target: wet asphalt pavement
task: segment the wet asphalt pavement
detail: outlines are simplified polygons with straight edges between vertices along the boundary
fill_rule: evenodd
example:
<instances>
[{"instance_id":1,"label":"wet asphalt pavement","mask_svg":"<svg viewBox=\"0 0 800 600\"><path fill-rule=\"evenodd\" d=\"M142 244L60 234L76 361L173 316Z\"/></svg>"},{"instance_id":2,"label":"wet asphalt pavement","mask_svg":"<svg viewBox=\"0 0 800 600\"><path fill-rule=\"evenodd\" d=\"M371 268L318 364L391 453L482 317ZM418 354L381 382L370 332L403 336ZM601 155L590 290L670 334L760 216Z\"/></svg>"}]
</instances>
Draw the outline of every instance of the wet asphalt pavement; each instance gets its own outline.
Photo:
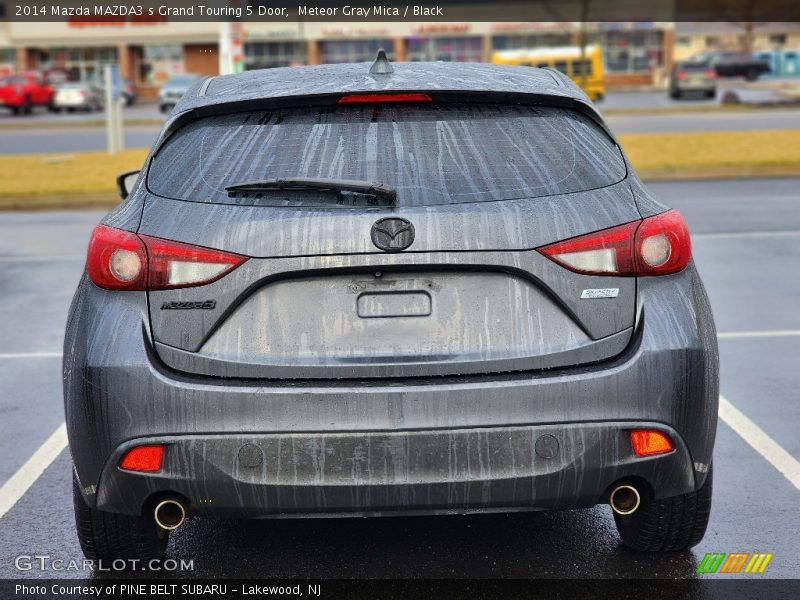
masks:
<instances>
[{"instance_id":1,"label":"wet asphalt pavement","mask_svg":"<svg viewBox=\"0 0 800 600\"><path fill-rule=\"evenodd\" d=\"M194 571L180 574L200 577L319 578L722 578L730 575L694 575L705 552L771 552L775 554L763 578L796 578L800 569L800 491L725 423L720 421L715 456L714 504L708 533L702 543L690 552L640 555L622 548L608 507L554 513L365 519L254 521L190 521L170 540L169 557L194 560ZM720 334L722 394L798 461L800 457L800 325L798 268L800 255L800 178L651 184L664 201L684 212L693 234L694 255L709 292ZM6 482L62 422L59 355L69 301L81 271L86 239L102 212L0 213L0 484ZM81 571L17 571L14 559L20 555L44 554L66 560L82 558L73 526L69 453L64 450L0 521L0 578L85 577Z\"/></svg>"}]
</instances>

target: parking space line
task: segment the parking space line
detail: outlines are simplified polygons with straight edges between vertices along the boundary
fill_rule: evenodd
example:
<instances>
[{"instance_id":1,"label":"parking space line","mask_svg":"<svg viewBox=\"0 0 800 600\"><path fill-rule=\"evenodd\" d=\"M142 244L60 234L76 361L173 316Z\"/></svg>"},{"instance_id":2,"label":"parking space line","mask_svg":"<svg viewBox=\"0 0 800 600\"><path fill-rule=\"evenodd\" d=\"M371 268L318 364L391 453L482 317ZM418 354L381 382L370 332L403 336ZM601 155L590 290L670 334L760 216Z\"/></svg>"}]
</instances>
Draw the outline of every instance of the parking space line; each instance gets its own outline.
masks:
<instances>
[{"instance_id":1,"label":"parking space line","mask_svg":"<svg viewBox=\"0 0 800 600\"><path fill-rule=\"evenodd\" d=\"M28 352L26 353L0 353L0 360L7 359L20 359L43 358L60 358L64 354L61 352Z\"/></svg>"},{"instance_id":2,"label":"parking space line","mask_svg":"<svg viewBox=\"0 0 800 600\"><path fill-rule=\"evenodd\" d=\"M770 437L757 425L728 401L724 396L720 395L719 400L719 417L746 442L781 473L796 489L800 490L800 463L782 447Z\"/></svg>"},{"instance_id":3,"label":"parking space line","mask_svg":"<svg viewBox=\"0 0 800 600\"><path fill-rule=\"evenodd\" d=\"M80 254L66 254L64 255L31 255L9 256L0 256L0 263L38 262L53 262L57 261L60 262L81 261L85 260L85 255Z\"/></svg>"},{"instance_id":4,"label":"parking space line","mask_svg":"<svg viewBox=\"0 0 800 600\"><path fill-rule=\"evenodd\" d=\"M721 339L752 338L767 337L785 337L800 336L800 330L764 330L762 331L750 331L728 332L718 333L717 337Z\"/></svg>"},{"instance_id":5,"label":"parking space line","mask_svg":"<svg viewBox=\"0 0 800 600\"><path fill-rule=\"evenodd\" d=\"M63 422L54 432L0 489L0 519L19 501L45 470L67 446L66 426Z\"/></svg>"}]
</instances>

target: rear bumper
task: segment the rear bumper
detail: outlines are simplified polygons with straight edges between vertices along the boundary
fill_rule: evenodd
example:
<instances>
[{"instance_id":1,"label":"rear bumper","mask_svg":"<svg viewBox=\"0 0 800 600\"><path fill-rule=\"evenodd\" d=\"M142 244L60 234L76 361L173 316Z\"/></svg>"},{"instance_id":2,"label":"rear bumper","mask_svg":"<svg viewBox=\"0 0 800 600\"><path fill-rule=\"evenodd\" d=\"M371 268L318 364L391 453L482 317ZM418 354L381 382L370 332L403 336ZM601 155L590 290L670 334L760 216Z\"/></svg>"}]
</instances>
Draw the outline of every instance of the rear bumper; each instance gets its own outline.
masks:
<instances>
[{"instance_id":1,"label":"rear bumper","mask_svg":"<svg viewBox=\"0 0 800 600\"><path fill-rule=\"evenodd\" d=\"M229 380L211 377L188 377L164 368L149 342L147 301L145 293L100 291L84 277L73 302L65 340L64 391L70 446L81 490L89 505L112 511L138 513L147 495L164 490L185 494L193 510L259 516L274 514L506 508L562 508L595 504L609 485L620 478L640 477L659 498L693 490L702 484L712 455L717 420L718 368L716 337L708 301L693 265L677 275L639 281L635 341L619 357L601 364L538 372L413 379L310 381ZM126 474L115 467L126 447L148 441L168 443L164 473L157 475ZM647 460L632 457L626 431L645 424L663 428L677 445L674 453ZM536 440L549 434L557 439L560 451L548 460L536 454ZM243 452L263 456L259 467L241 467L240 454L246 445L257 447Z\"/></svg>"},{"instance_id":2,"label":"rear bumper","mask_svg":"<svg viewBox=\"0 0 800 600\"><path fill-rule=\"evenodd\" d=\"M96 506L110 512L137 514L153 493L172 492L187 498L193 512L236 517L336 514L556 509L591 506L600 501L610 486L621 478L635 479L667 496L694 490L694 471L687 448L674 429L655 423L610 422L482 428L354 433L172 436L134 440L119 447L104 470ZM130 447L143 443L166 444L164 463L159 474L130 473L118 468L119 460ZM635 427L657 428L672 438L676 449L668 454L643 460L632 455L628 432Z\"/></svg>"},{"instance_id":3,"label":"rear bumper","mask_svg":"<svg viewBox=\"0 0 800 600\"><path fill-rule=\"evenodd\" d=\"M676 87L677 91L684 92L712 92L716 90L716 84L683 84Z\"/></svg>"}]
</instances>

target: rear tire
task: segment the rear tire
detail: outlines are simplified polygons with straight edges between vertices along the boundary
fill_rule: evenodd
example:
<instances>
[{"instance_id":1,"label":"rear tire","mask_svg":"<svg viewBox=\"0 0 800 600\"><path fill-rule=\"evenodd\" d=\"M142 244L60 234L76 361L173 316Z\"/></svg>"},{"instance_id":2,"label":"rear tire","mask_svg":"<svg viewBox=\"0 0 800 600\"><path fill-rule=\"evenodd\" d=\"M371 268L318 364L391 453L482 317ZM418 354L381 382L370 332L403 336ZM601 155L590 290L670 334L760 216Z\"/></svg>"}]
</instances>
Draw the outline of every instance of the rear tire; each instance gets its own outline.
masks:
<instances>
[{"instance_id":1,"label":"rear tire","mask_svg":"<svg viewBox=\"0 0 800 600\"><path fill-rule=\"evenodd\" d=\"M136 559L143 561L162 558L166 550L168 539L167 533L160 531L153 519L110 513L93 509L86 503L80 492L76 478L73 475L73 485L74 507L77 535L84 554L88 559L111 561L117 559Z\"/></svg>"},{"instance_id":2,"label":"rear tire","mask_svg":"<svg viewBox=\"0 0 800 600\"><path fill-rule=\"evenodd\" d=\"M650 552L673 551L681 551L694 546L702 540L706 530L710 514L712 495L712 467L709 471L702 487L691 493L657 500L642 493L640 508L631 515L623 516L614 514L616 526L624 544L633 550Z\"/></svg>"}]
</instances>

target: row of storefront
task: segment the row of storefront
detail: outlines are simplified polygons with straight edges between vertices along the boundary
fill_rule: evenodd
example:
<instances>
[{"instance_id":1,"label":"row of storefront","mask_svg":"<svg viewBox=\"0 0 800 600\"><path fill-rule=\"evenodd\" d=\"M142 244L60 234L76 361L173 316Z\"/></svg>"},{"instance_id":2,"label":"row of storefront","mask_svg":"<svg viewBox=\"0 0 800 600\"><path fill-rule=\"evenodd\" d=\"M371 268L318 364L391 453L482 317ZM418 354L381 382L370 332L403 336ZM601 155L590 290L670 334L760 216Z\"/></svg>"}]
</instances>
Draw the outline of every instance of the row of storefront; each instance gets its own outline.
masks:
<instances>
[{"instance_id":1,"label":"row of storefront","mask_svg":"<svg viewBox=\"0 0 800 600\"><path fill-rule=\"evenodd\" d=\"M381 46L393 60L489 62L493 51L502 50L574 45L579 38L580 29L577 23L366 23L293 23L245 23L241 31L243 69L252 69L369 60ZM147 95L173 75L188 72L214 75L218 72L220 23L159 22L147 24L25 23L7 23L0 25L0 71L46 68L66 69L74 79L89 79L98 75L106 64L118 63L124 76L137 83ZM592 23L583 30L588 43L597 44L602 48L607 86L662 83L675 58L685 48L706 49L712 37L700 31L681 33L681 24L665 23ZM797 32L769 33L766 46L779 39L785 44L800 41Z\"/></svg>"}]
</instances>

